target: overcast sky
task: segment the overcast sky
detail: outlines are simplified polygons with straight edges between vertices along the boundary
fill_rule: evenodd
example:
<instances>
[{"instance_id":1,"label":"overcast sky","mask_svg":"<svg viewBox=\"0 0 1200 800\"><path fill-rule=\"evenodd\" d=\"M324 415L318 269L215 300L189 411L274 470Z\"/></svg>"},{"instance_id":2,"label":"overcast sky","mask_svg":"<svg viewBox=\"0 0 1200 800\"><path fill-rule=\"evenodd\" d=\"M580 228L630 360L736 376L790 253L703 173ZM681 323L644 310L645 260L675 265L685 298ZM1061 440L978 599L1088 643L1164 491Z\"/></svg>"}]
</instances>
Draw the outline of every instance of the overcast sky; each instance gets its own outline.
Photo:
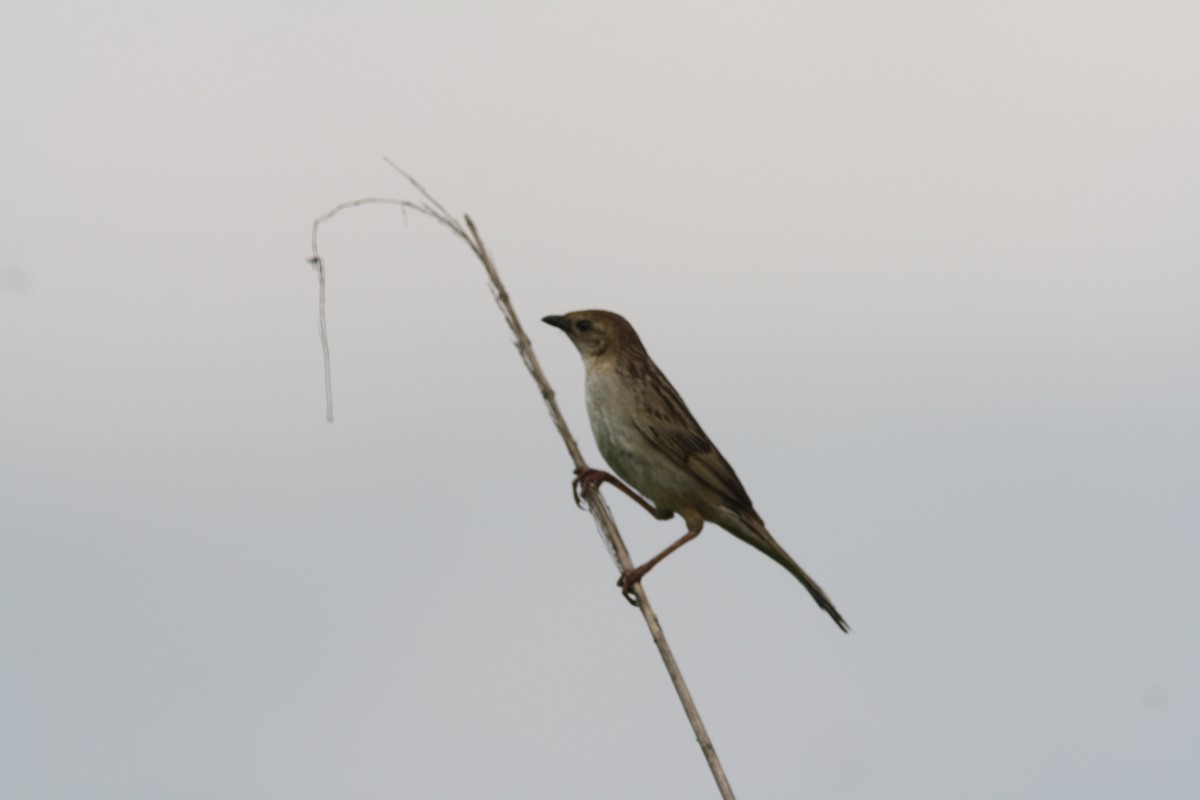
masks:
<instances>
[{"instance_id":1,"label":"overcast sky","mask_svg":"<svg viewBox=\"0 0 1200 800\"><path fill-rule=\"evenodd\" d=\"M734 467L775 536L824 586L854 629L843 636L785 570L714 526L654 571L645 582L739 797L1190 800L1200 793L1200 6L1194 2L632 3L431 2L50 4L16 1L0 15L0 797L41 799L708 798L717 793L642 621L615 589L616 572L586 515L570 503L570 465L469 252L437 226L384 207L348 211L323 229L337 422L326 425L309 236L312 219L343 200L413 194L380 158L389 155L481 227L586 456L600 464L585 418L578 354L541 316L589 307L624 313ZM656 522L610 489L606 493L639 562L684 532L678 521Z\"/></svg>"}]
</instances>

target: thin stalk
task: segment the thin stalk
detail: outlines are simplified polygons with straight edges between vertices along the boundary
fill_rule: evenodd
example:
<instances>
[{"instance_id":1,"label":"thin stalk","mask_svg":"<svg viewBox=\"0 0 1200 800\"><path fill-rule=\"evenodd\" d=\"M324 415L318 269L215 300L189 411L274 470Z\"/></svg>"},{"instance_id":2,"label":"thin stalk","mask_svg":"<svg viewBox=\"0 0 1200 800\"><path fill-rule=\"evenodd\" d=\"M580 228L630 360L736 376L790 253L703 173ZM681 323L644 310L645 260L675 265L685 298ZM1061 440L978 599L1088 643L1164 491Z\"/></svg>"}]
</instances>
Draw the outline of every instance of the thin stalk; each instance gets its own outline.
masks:
<instances>
[{"instance_id":1,"label":"thin stalk","mask_svg":"<svg viewBox=\"0 0 1200 800\"><path fill-rule=\"evenodd\" d=\"M324 314L324 264L318 252L318 227L345 209L368 204L390 204L428 216L448 228L469 247L484 267L494 298L515 338L515 343L522 360L538 388L553 422L576 468L586 468L582 454L558 406L555 393L540 366L531 343L522 326L492 259L473 220L467 215L459 222L412 177L389 160L385 159L390 166L406 178L424 199L420 202L387 198L365 198L338 205L314 221L312 229L312 255L310 262L318 272L320 287L321 335L325 360L327 419L332 421L332 392L330 386L329 353ZM731 800L734 795L717 754L661 626L642 585L638 582L633 588L641 612L677 693L722 797ZM634 565L610 512L597 487L588 483L583 494L593 518L621 572L632 569Z\"/></svg>"}]
</instances>

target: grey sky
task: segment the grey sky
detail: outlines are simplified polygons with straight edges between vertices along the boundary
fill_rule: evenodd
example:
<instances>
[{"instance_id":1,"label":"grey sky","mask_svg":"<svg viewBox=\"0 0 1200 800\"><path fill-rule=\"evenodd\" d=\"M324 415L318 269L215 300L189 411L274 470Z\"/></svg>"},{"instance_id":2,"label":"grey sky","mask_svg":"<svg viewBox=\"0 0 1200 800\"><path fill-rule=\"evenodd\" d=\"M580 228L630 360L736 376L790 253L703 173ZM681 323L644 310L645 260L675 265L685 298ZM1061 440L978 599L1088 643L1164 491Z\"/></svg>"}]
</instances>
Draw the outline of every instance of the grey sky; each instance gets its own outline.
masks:
<instances>
[{"instance_id":1,"label":"grey sky","mask_svg":"<svg viewBox=\"0 0 1200 800\"><path fill-rule=\"evenodd\" d=\"M352 3L302 9L287 3L10 5L0 25L0 365L0 793L4 798L683 798L716 793L640 618L625 603L589 517L570 504L569 464L468 252L429 223L375 207L347 213L325 228L337 424L324 424L314 278L306 263L310 220L341 200L405 192L379 157L386 153L480 225L586 454L600 463L586 426L577 353L539 317L594 306L624 313L738 472L775 536L822 583L855 630L842 636L784 570L715 527L654 571L646 583L735 788L745 798L1195 798L1200 791L1200 313L1200 5L1184 2L678 4ZM636 559L647 557L683 532L610 498Z\"/></svg>"}]
</instances>

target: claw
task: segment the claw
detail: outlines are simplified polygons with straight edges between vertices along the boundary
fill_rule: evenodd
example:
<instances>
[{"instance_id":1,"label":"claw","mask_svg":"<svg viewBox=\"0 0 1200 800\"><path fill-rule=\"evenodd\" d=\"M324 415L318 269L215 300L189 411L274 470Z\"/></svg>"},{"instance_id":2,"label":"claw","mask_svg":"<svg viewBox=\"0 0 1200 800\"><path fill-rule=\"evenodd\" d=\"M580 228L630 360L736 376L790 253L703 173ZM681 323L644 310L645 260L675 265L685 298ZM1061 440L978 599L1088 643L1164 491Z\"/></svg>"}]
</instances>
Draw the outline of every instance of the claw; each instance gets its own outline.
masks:
<instances>
[{"instance_id":1,"label":"claw","mask_svg":"<svg viewBox=\"0 0 1200 800\"><path fill-rule=\"evenodd\" d=\"M582 495L589 487L596 486L604 480L605 474L601 471L588 468L578 468L574 471L575 477L572 483L572 492L575 503L580 509L584 508L582 501Z\"/></svg>"},{"instance_id":2,"label":"claw","mask_svg":"<svg viewBox=\"0 0 1200 800\"><path fill-rule=\"evenodd\" d=\"M582 501L581 490L580 488L583 481L582 477L578 477L578 470L577 473L577 477L573 480L571 485L573 498L575 503L578 508L584 508Z\"/></svg>"},{"instance_id":3,"label":"claw","mask_svg":"<svg viewBox=\"0 0 1200 800\"><path fill-rule=\"evenodd\" d=\"M639 568L635 568L623 572L617 582L617 586L622 590L622 594L629 603L636 607L640 606L634 587L638 584L644 575L646 570Z\"/></svg>"}]
</instances>

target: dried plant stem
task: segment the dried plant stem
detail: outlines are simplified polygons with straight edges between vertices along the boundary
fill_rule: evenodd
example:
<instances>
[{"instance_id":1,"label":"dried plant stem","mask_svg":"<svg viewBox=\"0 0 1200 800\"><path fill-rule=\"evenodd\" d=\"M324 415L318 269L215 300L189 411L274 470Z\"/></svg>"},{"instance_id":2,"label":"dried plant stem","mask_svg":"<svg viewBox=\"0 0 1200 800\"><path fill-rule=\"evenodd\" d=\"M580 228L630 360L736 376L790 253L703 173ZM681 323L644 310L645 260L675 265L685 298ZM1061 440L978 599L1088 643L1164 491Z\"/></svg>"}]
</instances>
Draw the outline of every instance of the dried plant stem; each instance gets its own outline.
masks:
<instances>
[{"instance_id":1,"label":"dried plant stem","mask_svg":"<svg viewBox=\"0 0 1200 800\"><path fill-rule=\"evenodd\" d=\"M318 252L318 227L345 209L368 204L390 204L428 216L448 228L469 247L484 267L496 302L513 334L518 352L539 390L552 420L577 468L584 468L586 464L558 406L555 393L544 374L491 258L472 219L464 214L465 226L452 216L411 176L389 160L385 159L390 166L406 178L423 198L420 202L387 198L366 198L338 205L314 221L312 229L312 255L310 262L319 274L321 337L325 361L327 419L332 421L332 395L330 385L329 352L324 313L324 264ZM723 798L731 800L734 795L691 695L644 589L639 582L633 588L641 611ZM589 484L583 493L595 522L620 570L629 570L634 566L609 510L597 487Z\"/></svg>"}]
</instances>

